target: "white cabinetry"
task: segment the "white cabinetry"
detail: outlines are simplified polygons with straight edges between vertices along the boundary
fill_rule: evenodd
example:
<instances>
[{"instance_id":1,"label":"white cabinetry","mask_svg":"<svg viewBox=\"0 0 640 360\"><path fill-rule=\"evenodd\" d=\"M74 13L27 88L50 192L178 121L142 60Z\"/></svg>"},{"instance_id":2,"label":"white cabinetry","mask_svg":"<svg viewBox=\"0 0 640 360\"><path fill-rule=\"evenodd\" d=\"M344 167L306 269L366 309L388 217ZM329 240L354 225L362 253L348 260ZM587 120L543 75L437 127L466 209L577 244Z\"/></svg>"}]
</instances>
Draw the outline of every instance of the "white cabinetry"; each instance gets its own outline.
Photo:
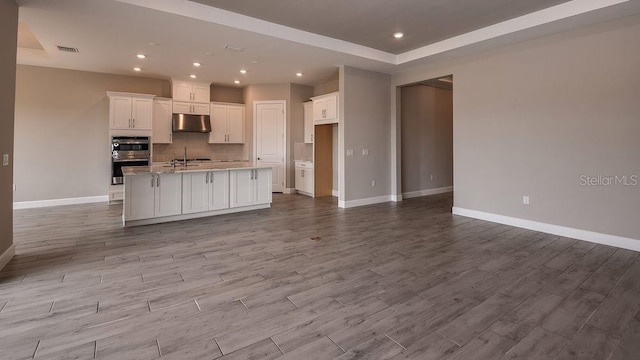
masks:
<instances>
[{"instance_id":1,"label":"white cabinetry","mask_svg":"<svg viewBox=\"0 0 640 360\"><path fill-rule=\"evenodd\" d=\"M174 99L173 104L173 108L172 112L178 114L206 115L210 115L210 109L208 103L194 103L175 101Z\"/></svg>"},{"instance_id":2,"label":"white cabinetry","mask_svg":"<svg viewBox=\"0 0 640 360\"><path fill-rule=\"evenodd\" d=\"M187 214L201 212L225 209L229 208L229 171L209 171L205 172L183 173L183 180L182 196L183 206L183 214Z\"/></svg>"},{"instance_id":3,"label":"white cabinetry","mask_svg":"<svg viewBox=\"0 0 640 360\"><path fill-rule=\"evenodd\" d=\"M127 176L125 184L125 196L124 205L125 217L128 221L133 220L150 219L148 218L178 215L182 213L182 174L148 174L150 175Z\"/></svg>"},{"instance_id":4,"label":"white cabinetry","mask_svg":"<svg viewBox=\"0 0 640 360\"><path fill-rule=\"evenodd\" d=\"M112 92L106 92L110 100L109 119L110 129L117 130L152 130L153 106L154 95Z\"/></svg>"},{"instance_id":5,"label":"white cabinetry","mask_svg":"<svg viewBox=\"0 0 640 360\"><path fill-rule=\"evenodd\" d=\"M212 131L209 136L208 143L244 143L244 126L245 106L241 104L233 104L211 103L211 108L210 110Z\"/></svg>"},{"instance_id":6,"label":"white cabinetry","mask_svg":"<svg viewBox=\"0 0 640 360\"><path fill-rule=\"evenodd\" d=\"M314 143L314 132L313 109L313 104L314 103L310 102L303 103L304 109L304 143Z\"/></svg>"},{"instance_id":7,"label":"white cabinetry","mask_svg":"<svg viewBox=\"0 0 640 360\"><path fill-rule=\"evenodd\" d=\"M164 98L156 98L153 102L153 116L152 139L152 143L159 143L168 144L172 143L172 100Z\"/></svg>"},{"instance_id":8,"label":"white cabinetry","mask_svg":"<svg viewBox=\"0 0 640 360\"><path fill-rule=\"evenodd\" d=\"M184 102L207 103L207 105L210 101L210 85L203 83L197 83L180 81L172 80L172 97L174 101Z\"/></svg>"},{"instance_id":9,"label":"white cabinetry","mask_svg":"<svg viewBox=\"0 0 640 360\"><path fill-rule=\"evenodd\" d=\"M295 187L297 191L302 194L314 197L314 171L312 162L304 161L295 161Z\"/></svg>"},{"instance_id":10,"label":"white cabinetry","mask_svg":"<svg viewBox=\"0 0 640 360\"><path fill-rule=\"evenodd\" d=\"M339 122L338 115L338 92L334 92L336 93L332 93L312 98L313 104L313 119L315 124L324 124L337 123Z\"/></svg>"},{"instance_id":11,"label":"white cabinetry","mask_svg":"<svg viewBox=\"0 0 640 360\"><path fill-rule=\"evenodd\" d=\"M230 206L231 208L270 203L272 199L271 186L271 169L241 169L237 170L230 170Z\"/></svg>"}]
</instances>

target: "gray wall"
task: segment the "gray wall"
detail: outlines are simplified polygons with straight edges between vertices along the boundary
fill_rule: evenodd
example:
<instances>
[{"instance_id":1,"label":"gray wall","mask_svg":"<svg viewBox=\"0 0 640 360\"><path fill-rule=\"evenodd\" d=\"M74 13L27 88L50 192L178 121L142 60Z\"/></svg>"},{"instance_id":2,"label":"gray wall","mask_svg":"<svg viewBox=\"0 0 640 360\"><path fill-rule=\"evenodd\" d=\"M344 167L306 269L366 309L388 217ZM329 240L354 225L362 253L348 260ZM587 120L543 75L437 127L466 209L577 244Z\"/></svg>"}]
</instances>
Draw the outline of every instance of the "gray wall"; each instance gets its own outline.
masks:
<instances>
[{"instance_id":1,"label":"gray wall","mask_svg":"<svg viewBox=\"0 0 640 360\"><path fill-rule=\"evenodd\" d=\"M3 50L0 54L0 99L0 154L9 154L10 160L9 166L0 166L0 256L13 244L13 209L12 200L13 196L12 187L13 182L14 140L14 112L16 69L17 30L18 24L18 7L13 0L0 0L0 46Z\"/></svg>"},{"instance_id":2,"label":"gray wall","mask_svg":"<svg viewBox=\"0 0 640 360\"><path fill-rule=\"evenodd\" d=\"M489 52L394 75L393 85L407 84L448 74L454 74L454 168L455 206L470 209L614 235L640 239L640 186L582 186L580 176L623 176L640 175L640 72L638 68L640 56L640 16L634 16L520 43ZM525 207L522 203L522 195L530 195L531 204Z\"/></svg>"},{"instance_id":3,"label":"gray wall","mask_svg":"<svg viewBox=\"0 0 640 360\"><path fill-rule=\"evenodd\" d=\"M171 93L169 81L98 73L18 65L15 106L15 181L17 188L14 198L15 202L108 195L110 168L108 130L108 99L105 91L118 91L153 94L168 97Z\"/></svg>"},{"instance_id":4,"label":"gray wall","mask_svg":"<svg viewBox=\"0 0 640 360\"><path fill-rule=\"evenodd\" d=\"M401 103L402 193L453 186L453 104L452 91L424 85L414 85L401 88Z\"/></svg>"},{"instance_id":5,"label":"gray wall","mask_svg":"<svg viewBox=\"0 0 640 360\"><path fill-rule=\"evenodd\" d=\"M344 185L345 191L343 200L348 201L390 195L390 124L389 120L390 108L390 75L344 66L340 76L341 90L340 99L341 116L344 146L339 157L344 156ZM346 156L346 149L354 149L354 156ZM369 149L369 156L363 156L361 149ZM376 187L371 186L372 179L376 181Z\"/></svg>"},{"instance_id":6,"label":"gray wall","mask_svg":"<svg viewBox=\"0 0 640 360\"><path fill-rule=\"evenodd\" d=\"M243 103L244 101L242 88L223 86L211 84L210 89L210 100L213 102Z\"/></svg>"}]
</instances>

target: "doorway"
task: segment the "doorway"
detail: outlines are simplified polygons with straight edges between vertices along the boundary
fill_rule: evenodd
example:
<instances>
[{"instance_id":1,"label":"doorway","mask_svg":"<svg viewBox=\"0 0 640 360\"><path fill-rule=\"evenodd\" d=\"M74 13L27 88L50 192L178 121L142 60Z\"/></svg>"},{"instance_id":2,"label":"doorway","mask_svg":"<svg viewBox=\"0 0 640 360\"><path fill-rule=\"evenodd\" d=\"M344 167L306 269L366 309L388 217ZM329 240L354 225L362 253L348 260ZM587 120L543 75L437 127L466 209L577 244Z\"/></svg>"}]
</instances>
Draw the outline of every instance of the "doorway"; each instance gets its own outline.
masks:
<instances>
[{"instance_id":1,"label":"doorway","mask_svg":"<svg viewBox=\"0 0 640 360\"><path fill-rule=\"evenodd\" d=\"M453 191L453 76L449 75L404 86L400 89L401 137L401 193L403 199L449 192Z\"/></svg>"},{"instance_id":2,"label":"doorway","mask_svg":"<svg viewBox=\"0 0 640 360\"><path fill-rule=\"evenodd\" d=\"M286 151L286 101L254 101L254 123L255 151L254 153L257 165L262 166L268 166L272 168L272 192L284 192L285 188L285 179L286 169L285 165Z\"/></svg>"}]
</instances>

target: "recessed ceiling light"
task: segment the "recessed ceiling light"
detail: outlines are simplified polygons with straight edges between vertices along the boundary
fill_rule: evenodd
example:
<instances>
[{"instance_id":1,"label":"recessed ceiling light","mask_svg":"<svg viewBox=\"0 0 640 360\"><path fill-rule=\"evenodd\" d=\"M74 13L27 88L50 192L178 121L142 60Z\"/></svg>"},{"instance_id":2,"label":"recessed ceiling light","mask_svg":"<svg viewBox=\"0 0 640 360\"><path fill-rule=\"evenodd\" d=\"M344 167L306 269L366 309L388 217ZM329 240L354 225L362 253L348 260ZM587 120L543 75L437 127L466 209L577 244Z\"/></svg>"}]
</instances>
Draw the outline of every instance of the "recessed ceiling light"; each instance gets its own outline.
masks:
<instances>
[{"instance_id":1,"label":"recessed ceiling light","mask_svg":"<svg viewBox=\"0 0 640 360\"><path fill-rule=\"evenodd\" d=\"M137 56L136 54L137 58L141 59L145 59L146 57L146 55L142 54L137 54Z\"/></svg>"},{"instance_id":2,"label":"recessed ceiling light","mask_svg":"<svg viewBox=\"0 0 640 360\"><path fill-rule=\"evenodd\" d=\"M247 70L243 69L242 70L241 68L240 73L245 74L247 73Z\"/></svg>"},{"instance_id":3,"label":"recessed ceiling light","mask_svg":"<svg viewBox=\"0 0 640 360\"><path fill-rule=\"evenodd\" d=\"M397 32L393 34L394 38L399 39L403 37L404 35L405 34L401 32Z\"/></svg>"},{"instance_id":4,"label":"recessed ceiling light","mask_svg":"<svg viewBox=\"0 0 640 360\"><path fill-rule=\"evenodd\" d=\"M193 65L195 67L199 67L202 65L200 63L196 62L194 62Z\"/></svg>"},{"instance_id":5,"label":"recessed ceiling light","mask_svg":"<svg viewBox=\"0 0 640 360\"><path fill-rule=\"evenodd\" d=\"M244 51L244 48L238 46L232 45L227 44L225 47L225 51L226 50L234 52L240 52Z\"/></svg>"},{"instance_id":6,"label":"recessed ceiling light","mask_svg":"<svg viewBox=\"0 0 640 360\"><path fill-rule=\"evenodd\" d=\"M194 74L192 74L191 73L190 78L194 78L194 79L198 77Z\"/></svg>"},{"instance_id":7,"label":"recessed ceiling light","mask_svg":"<svg viewBox=\"0 0 640 360\"><path fill-rule=\"evenodd\" d=\"M137 72L139 72L143 70L139 67L134 67L133 70Z\"/></svg>"},{"instance_id":8,"label":"recessed ceiling light","mask_svg":"<svg viewBox=\"0 0 640 360\"><path fill-rule=\"evenodd\" d=\"M303 74L302 72L298 72L297 71L296 76L300 77L304 75Z\"/></svg>"},{"instance_id":9,"label":"recessed ceiling light","mask_svg":"<svg viewBox=\"0 0 640 360\"><path fill-rule=\"evenodd\" d=\"M238 80L234 80L235 85L236 84L240 84L240 81Z\"/></svg>"}]
</instances>

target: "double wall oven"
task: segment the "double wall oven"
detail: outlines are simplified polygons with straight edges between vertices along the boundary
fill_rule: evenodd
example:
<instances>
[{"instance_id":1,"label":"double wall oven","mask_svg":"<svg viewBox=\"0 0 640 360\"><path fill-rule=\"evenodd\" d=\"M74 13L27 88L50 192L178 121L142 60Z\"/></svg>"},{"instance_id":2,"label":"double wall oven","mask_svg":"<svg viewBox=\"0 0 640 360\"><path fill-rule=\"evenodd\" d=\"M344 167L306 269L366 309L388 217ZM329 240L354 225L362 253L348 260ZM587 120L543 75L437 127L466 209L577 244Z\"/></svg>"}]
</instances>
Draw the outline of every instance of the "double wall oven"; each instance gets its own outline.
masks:
<instances>
[{"instance_id":1,"label":"double wall oven","mask_svg":"<svg viewBox=\"0 0 640 360\"><path fill-rule=\"evenodd\" d=\"M111 137L111 158L112 162L111 173L111 184L116 185L123 184L123 177L122 168L129 166L149 166L150 162L150 137L115 136Z\"/></svg>"}]
</instances>

